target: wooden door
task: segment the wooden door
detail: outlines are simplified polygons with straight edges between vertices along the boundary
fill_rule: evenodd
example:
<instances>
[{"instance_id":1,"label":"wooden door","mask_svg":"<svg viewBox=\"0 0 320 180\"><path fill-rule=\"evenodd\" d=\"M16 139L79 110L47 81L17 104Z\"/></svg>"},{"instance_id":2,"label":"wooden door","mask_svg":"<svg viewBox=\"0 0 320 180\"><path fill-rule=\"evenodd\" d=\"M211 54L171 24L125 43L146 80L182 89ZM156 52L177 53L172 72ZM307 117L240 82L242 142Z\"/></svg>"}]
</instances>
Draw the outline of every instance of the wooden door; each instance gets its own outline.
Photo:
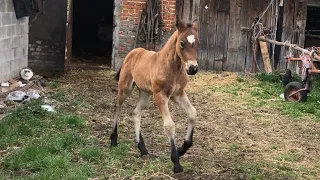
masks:
<instances>
[{"instance_id":1,"label":"wooden door","mask_svg":"<svg viewBox=\"0 0 320 180\"><path fill-rule=\"evenodd\" d=\"M222 69L222 64L226 63L227 55L228 33L230 4L230 0L201 0L200 5L200 18L199 16L200 23L199 34L200 42L199 57L199 61L200 69L207 71L212 71L218 69Z\"/></svg>"}]
</instances>

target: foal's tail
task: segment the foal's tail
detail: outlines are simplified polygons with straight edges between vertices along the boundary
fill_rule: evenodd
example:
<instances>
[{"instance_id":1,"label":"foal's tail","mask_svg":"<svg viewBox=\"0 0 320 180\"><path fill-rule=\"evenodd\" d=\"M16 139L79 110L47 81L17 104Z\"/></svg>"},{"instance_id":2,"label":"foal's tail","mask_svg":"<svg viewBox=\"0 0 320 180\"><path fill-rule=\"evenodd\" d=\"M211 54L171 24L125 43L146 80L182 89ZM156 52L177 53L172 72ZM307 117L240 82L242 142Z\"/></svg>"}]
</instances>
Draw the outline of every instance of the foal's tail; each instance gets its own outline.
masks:
<instances>
[{"instance_id":1,"label":"foal's tail","mask_svg":"<svg viewBox=\"0 0 320 180\"><path fill-rule=\"evenodd\" d=\"M118 81L119 81L121 69L122 67L122 65L115 75L115 80Z\"/></svg>"}]
</instances>

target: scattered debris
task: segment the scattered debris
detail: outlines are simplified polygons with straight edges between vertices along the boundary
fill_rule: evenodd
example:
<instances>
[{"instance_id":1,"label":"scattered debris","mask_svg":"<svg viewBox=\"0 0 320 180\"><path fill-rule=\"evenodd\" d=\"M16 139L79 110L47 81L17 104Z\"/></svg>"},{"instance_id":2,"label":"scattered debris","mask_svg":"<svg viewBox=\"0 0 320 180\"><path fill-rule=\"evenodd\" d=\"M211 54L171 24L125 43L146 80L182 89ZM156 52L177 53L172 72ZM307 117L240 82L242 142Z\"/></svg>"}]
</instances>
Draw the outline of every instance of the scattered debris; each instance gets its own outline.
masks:
<instances>
[{"instance_id":1,"label":"scattered debris","mask_svg":"<svg viewBox=\"0 0 320 180\"><path fill-rule=\"evenodd\" d=\"M29 98L32 99L37 99L41 98L40 94L35 90L34 89L30 89L26 91L28 92L26 93Z\"/></svg>"},{"instance_id":2,"label":"scattered debris","mask_svg":"<svg viewBox=\"0 0 320 180\"><path fill-rule=\"evenodd\" d=\"M28 81L32 78L34 74L32 70L29 68L23 68L20 72L20 77L25 80Z\"/></svg>"},{"instance_id":3,"label":"scattered debris","mask_svg":"<svg viewBox=\"0 0 320 180\"><path fill-rule=\"evenodd\" d=\"M281 95L280 93L280 98L283 99L285 99L284 94L283 92Z\"/></svg>"},{"instance_id":4,"label":"scattered debris","mask_svg":"<svg viewBox=\"0 0 320 180\"><path fill-rule=\"evenodd\" d=\"M5 103L4 104L4 99L2 98L0 98L0 109L3 109L7 107Z\"/></svg>"},{"instance_id":5,"label":"scattered debris","mask_svg":"<svg viewBox=\"0 0 320 180\"><path fill-rule=\"evenodd\" d=\"M9 82L3 82L5 83L1 83L1 87L9 87L10 86Z\"/></svg>"},{"instance_id":6,"label":"scattered debris","mask_svg":"<svg viewBox=\"0 0 320 180\"><path fill-rule=\"evenodd\" d=\"M0 92L0 93L3 92L4 93L9 91L11 89L8 87L1 87Z\"/></svg>"},{"instance_id":7,"label":"scattered debris","mask_svg":"<svg viewBox=\"0 0 320 180\"><path fill-rule=\"evenodd\" d=\"M41 105L41 109L42 108L47 111L50 112L55 112L55 111L52 106L48 105Z\"/></svg>"},{"instance_id":8,"label":"scattered debris","mask_svg":"<svg viewBox=\"0 0 320 180\"><path fill-rule=\"evenodd\" d=\"M5 108L9 107L13 105L18 105L31 100L38 99L44 96L42 92L48 78L43 76L35 75L30 68L23 68L20 72L20 77L15 78L11 79L6 82L1 83L0 92L0 99L2 102L0 101L0 108Z\"/></svg>"},{"instance_id":9,"label":"scattered debris","mask_svg":"<svg viewBox=\"0 0 320 180\"><path fill-rule=\"evenodd\" d=\"M20 103L25 101L28 100L29 97L28 96L25 92L21 91L14 91L10 93L9 93L7 97L5 98L5 102L9 101L18 102Z\"/></svg>"},{"instance_id":10,"label":"scattered debris","mask_svg":"<svg viewBox=\"0 0 320 180\"><path fill-rule=\"evenodd\" d=\"M27 85L25 84L24 84L20 81L18 82L19 86L19 87L23 87Z\"/></svg>"}]
</instances>

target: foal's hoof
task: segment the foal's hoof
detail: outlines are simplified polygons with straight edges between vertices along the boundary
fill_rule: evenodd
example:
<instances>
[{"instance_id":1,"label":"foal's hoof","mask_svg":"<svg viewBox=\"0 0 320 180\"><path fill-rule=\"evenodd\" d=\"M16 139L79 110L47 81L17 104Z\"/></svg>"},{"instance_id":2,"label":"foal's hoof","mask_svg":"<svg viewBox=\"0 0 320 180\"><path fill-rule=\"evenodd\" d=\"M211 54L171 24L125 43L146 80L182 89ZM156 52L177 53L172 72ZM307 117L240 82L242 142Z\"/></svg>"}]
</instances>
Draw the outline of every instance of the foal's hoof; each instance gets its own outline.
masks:
<instances>
[{"instance_id":1,"label":"foal's hoof","mask_svg":"<svg viewBox=\"0 0 320 180\"><path fill-rule=\"evenodd\" d=\"M118 141L111 140L111 142L110 146L112 147L116 147L118 145L117 142Z\"/></svg>"},{"instance_id":2,"label":"foal's hoof","mask_svg":"<svg viewBox=\"0 0 320 180\"><path fill-rule=\"evenodd\" d=\"M174 168L173 169L174 173L179 173L183 172L183 169L181 165L179 164L174 164Z\"/></svg>"},{"instance_id":3,"label":"foal's hoof","mask_svg":"<svg viewBox=\"0 0 320 180\"><path fill-rule=\"evenodd\" d=\"M154 154L145 154L147 155L142 155L141 158L145 160L152 159L154 159L158 157Z\"/></svg>"}]
</instances>

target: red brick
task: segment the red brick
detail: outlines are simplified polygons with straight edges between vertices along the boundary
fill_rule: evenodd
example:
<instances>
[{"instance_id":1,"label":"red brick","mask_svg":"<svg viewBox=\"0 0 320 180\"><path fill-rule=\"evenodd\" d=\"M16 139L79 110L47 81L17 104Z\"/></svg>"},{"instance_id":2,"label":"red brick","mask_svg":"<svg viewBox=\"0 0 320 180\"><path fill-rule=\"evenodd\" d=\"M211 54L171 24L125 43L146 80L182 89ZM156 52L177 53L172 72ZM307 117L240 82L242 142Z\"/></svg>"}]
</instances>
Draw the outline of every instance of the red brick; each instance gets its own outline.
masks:
<instances>
[{"instance_id":1,"label":"red brick","mask_svg":"<svg viewBox=\"0 0 320 180\"><path fill-rule=\"evenodd\" d=\"M132 10L127 11L131 14L135 13L135 10L134 9L130 9Z\"/></svg>"}]
</instances>

